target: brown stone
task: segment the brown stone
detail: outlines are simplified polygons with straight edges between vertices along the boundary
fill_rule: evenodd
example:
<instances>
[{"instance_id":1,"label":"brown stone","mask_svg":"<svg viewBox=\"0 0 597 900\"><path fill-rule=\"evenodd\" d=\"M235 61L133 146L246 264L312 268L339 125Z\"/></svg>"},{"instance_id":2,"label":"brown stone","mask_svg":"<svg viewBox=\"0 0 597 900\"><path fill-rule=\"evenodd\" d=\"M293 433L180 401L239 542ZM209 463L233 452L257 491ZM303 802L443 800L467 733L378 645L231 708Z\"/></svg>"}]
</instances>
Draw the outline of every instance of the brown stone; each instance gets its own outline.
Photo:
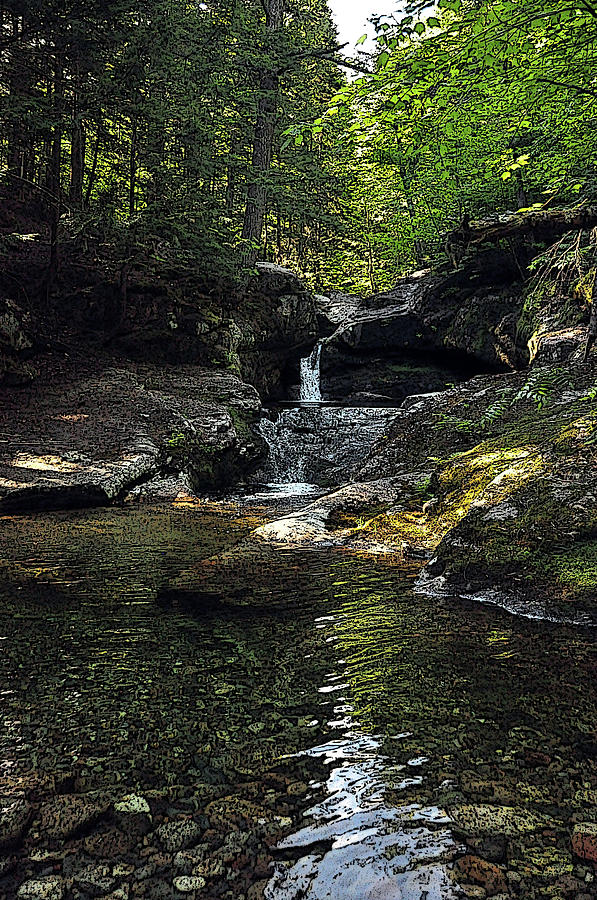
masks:
<instances>
[{"instance_id":1,"label":"brown stone","mask_svg":"<svg viewBox=\"0 0 597 900\"><path fill-rule=\"evenodd\" d=\"M572 849L575 855L581 858L597 864L597 823L580 823L574 827L572 839Z\"/></svg>"},{"instance_id":2,"label":"brown stone","mask_svg":"<svg viewBox=\"0 0 597 900\"><path fill-rule=\"evenodd\" d=\"M205 810L210 819L212 826L236 829L244 828L261 819L268 823L277 818L269 810L251 801L234 796L230 796L211 802Z\"/></svg>"},{"instance_id":3,"label":"brown stone","mask_svg":"<svg viewBox=\"0 0 597 900\"><path fill-rule=\"evenodd\" d=\"M288 785L287 789L287 793L291 796L302 796L309 791L308 785L303 782L293 782Z\"/></svg>"},{"instance_id":4,"label":"brown stone","mask_svg":"<svg viewBox=\"0 0 597 900\"><path fill-rule=\"evenodd\" d=\"M502 869L498 866L472 854L468 854L458 860L455 867L460 876L464 879L470 881L483 887L486 891L488 897L490 897L508 890L506 877Z\"/></svg>"},{"instance_id":5,"label":"brown stone","mask_svg":"<svg viewBox=\"0 0 597 900\"><path fill-rule=\"evenodd\" d=\"M270 873L270 865L272 858L269 854L257 854L252 873L253 877L260 878L267 877Z\"/></svg>"},{"instance_id":6,"label":"brown stone","mask_svg":"<svg viewBox=\"0 0 597 900\"><path fill-rule=\"evenodd\" d=\"M264 900L265 896L265 890L269 881L263 880L254 883L249 887L247 895L247 900Z\"/></svg>"},{"instance_id":7,"label":"brown stone","mask_svg":"<svg viewBox=\"0 0 597 900\"><path fill-rule=\"evenodd\" d=\"M102 801L75 795L66 795L57 797L43 806L40 815L40 831L44 837L57 840L64 840L83 831L95 822L106 812L110 805L108 800Z\"/></svg>"},{"instance_id":8,"label":"brown stone","mask_svg":"<svg viewBox=\"0 0 597 900\"><path fill-rule=\"evenodd\" d=\"M546 767L550 765L553 759L548 755L540 751L530 750L525 750L525 761L529 766L536 767Z\"/></svg>"},{"instance_id":9,"label":"brown stone","mask_svg":"<svg viewBox=\"0 0 597 900\"><path fill-rule=\"evenodd\" d=\"M0 848L9 848L18 845L28 826L31 820L32 810L31 804L22 799L8 799L4 800L0 800Z\"/></svg>"},{"instance_id":10,"label":"brown stone","mask_svg":"<svg viewBox=\"0 0 597 900\"><path fill-rule=\"evenodd\" d=\"M134 847L136 843L136 836L129 834L125 834L116 828L112 828L104 832L94 834L85 839L84 846L86 851L92 856L96 858L117 859L121 856L130 852Z\"/></svg>"}]
</instances>

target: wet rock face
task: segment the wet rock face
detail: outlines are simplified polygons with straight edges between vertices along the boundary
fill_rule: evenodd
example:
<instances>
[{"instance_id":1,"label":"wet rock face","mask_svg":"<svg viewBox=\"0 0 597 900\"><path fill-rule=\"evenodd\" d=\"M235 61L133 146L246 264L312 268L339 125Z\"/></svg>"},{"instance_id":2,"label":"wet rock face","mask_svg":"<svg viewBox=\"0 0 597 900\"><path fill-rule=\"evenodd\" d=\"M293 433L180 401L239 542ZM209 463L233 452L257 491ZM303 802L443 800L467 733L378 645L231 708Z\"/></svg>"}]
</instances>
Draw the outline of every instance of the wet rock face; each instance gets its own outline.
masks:
<instances>
[{"instance_id":1,"label":"wet rock face","mask_svg":"<svg viewBox=\"0 0 597 900\"><path fill-rule=\"evenodd\" d=\"M583 358L587 335L587 328L581 326L562 328L552 323L543 323L531 339L529 344L534 363L538 365L556 365L571 362L580 362Z\"/></svg>"},{"instance_id":2,"label":"wet rock face","mask_svg":"<svg viewBox=\"0 0 597 900\"><path fill-rule=\"evenodd\" d=\"M436 551L419 579L419 591L439 596L459 596L497 604L527 616L581 623L594 620L597 585L595 533L597 528L594 448L597 425L594 391L596 370L590 362L565 370L551 366L511 375L479 377L448 391L406 399L389 428L386 439L377 443L359 472L363 480L412 473L427 466L431 471L427 490L434 495L420 499L422 546ZM377 530L400 534L408 524L404 515L388 515Z\"/></svg>"},{"instance_id":3,"label":"wet rock face","mask_svg":"<svg viewBox=\"0 0 597 900\"><path fill-rule=\"evenodd\" d=\"M233 313L234 327L231 332L231 350L238 355L240 371L244 380L256 386L263 398L281 399L286 395L287 372L298 368L299 360L309 352L318 337L318 328L314 297L291 271L268 263L257 263L258 275L249 286L248 295Z\"/></svg>"},{"instance_id":4,"label":"wet rock face","mask_svg":"<svg viewBox=\"0 0 597 900\"><path fill-rule=\"evenodd\" d=\"M284 373L288 366L297 366L300 358L317 339L318 330L313 297L292 271L266 263L257 263L258 273L242 292L231 288L212 295L188 296L157 295L151 304L141 294L141 308L136 308L134 290L131 296L126 319L115 333L110 345L135 359L144 360L150 359L176 365L194 364L226 371L255 386L263 397L284 397Z\"/></svg>"},{"instance_id":5,"label":"wet rock face","mask_svg":"<svg viewBox=\"0 0 597 900\"><path fill-rule=\"evenodd\" d=\"M337 399L352 405L362 405L361 394L372 395L398 405L410 395L443 390L449 385L462 380L471 374L453 367L447 362L436 362L430 354L427 361L424 357L409 357L387 353L385 357L377 353L372 356L356 353L347 354L337 347L327 347L322 353L321 384L323 396L328 399Z\"/></svg>"},{"instance_id":6,"label":"wet rock face","mask_svg":"<svg viewBox=\"0 0 597 900\"><path fill-rule=\"evenodd\" d=\"M428 587L441 593L467 595L491 602L500 602L509 609L533 616L558 618L582 623L594 609L596 579L595 574L597 514L597 495L595 489L595 469L579 467L578 471L556 474L558 461L545 453L540 464L525 471L514 459L510 467L501 470L460 520L446 535L437 548ZM498 500L505 489L508 500Z\"/></svg>"}]
</instances>

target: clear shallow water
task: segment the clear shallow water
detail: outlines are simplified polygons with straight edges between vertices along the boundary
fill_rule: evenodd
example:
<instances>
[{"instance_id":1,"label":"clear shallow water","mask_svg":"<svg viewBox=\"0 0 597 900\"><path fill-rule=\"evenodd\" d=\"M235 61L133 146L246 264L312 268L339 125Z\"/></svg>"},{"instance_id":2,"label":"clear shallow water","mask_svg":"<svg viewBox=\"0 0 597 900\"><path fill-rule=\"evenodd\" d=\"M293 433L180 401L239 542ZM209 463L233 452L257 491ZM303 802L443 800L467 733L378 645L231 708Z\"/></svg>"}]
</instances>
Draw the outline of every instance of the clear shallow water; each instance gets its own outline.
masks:
<instances>
[{"instance_id":1,"label":"clear shallow water","mask_svg":"<svg viewBox=\"0 0 597 900\"><path fill-rule=\"evenodd\" d=\"M108 786L139 790L167 786L236 796L256 783L265 796L269 774L306 786L295 805L275 793L270 804L292 823L277 844L262 892L268 900L342 898L431 900L461 895L450 866L463 850L502 868L512 897L566 896L597 895L569 848L574 822L595 820L596 717L594 637L582 630L521 621L496 610L412 596L414 573L387 559L352 556L340 551L261 551L257 560L241 548L216 561L213 556L243 539L267 511L231 505L222 507L121 509L1 519L3 552L0 629L0 760L3 791L28 790L43 796L65 788L76 793ZM216 570L220 595L243 588L243 606L230 606L189 595L188 587ZM205 896L243 897L246 889L215 881ZM174 604L163 597L182 572L187 589Z\"/></svg>"}]
</instances>

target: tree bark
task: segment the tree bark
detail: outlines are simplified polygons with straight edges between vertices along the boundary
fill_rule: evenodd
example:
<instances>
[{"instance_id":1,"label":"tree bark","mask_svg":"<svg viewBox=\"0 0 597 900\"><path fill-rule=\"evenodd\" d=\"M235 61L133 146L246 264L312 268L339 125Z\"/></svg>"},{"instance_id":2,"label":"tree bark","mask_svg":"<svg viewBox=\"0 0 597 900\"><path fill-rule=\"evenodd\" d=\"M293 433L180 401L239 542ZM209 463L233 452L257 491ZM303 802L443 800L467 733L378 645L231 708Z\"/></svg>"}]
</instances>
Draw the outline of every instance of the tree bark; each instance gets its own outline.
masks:
<instances>
[{"instance_id":1,"label":"tree bark","mask_svg":"<svg viewBox=\"0 0 597 900\"><path fill-rule=\"evenodd\" d=\"M128 203L129 209L129 217L134 218L136 207L136 187L137 165L137 153L138 127L136 114L132 120L131 129L130 155L129 160L129 199Z\"/></svg>"},{"instance_id":2,"label":"tree bark","mask_svg":"<svg viewBox=\"0 0 597 900\"><path fill-rule=\"evenodd\" d=\"M84 126L77 112L73 121L71 136L71 174L69 198L70 204L75 208L80 209L83 204L83 192L85 149L85 131Z\"/></svg>"},{"instance_id":3,"label":"tree bark","mask_svg":"<svg viewBox=\"0 0 597 900\"><path fill-rule=\"evenodd\" d=\"M19 23L17 17L12 16L12 33L15 43L9 52L9 90L11 106L22 92L19 59L21 49L18 42L19 30ZM7 167L8 175L20 178L21 174L22 146L21 148L22 128L17 122L11 122L8 129L7 152Z\"/></svg>"},{"instance_id":4,"label":"tree bark","mask_svg":"<svg viewBox=\"0 0 597 900\"><path fill-rule=\"evenodd\" d=\"M48 185L50 208L50 245L49 260L46 281L46 295L49 300L59 267L59 246L58 229L62 206L61 183L62 143L62 124L64 89L63 70L62 58L60 52L56 51L54 63L53 92L52 102L54 123L51 147L51 155L48 168Z\"/></svg>"},{"instance_id":5,"label":"tree bark","mask_svg":"<svg viewBox=\"0 0 597 900\"><path fill-rule=\"evenodd\" d=\"M92 163L85 194L85 206L89 206L92 191L94 186L96 177L99 153L99 149L101 141L101 132L99 124L97 128L96 138L94 147Z\"/></svg>"},{"instance_id":6,"label":"tree bark","mask_svg":"<svg viewBox=\"0 0 597 900\"><path fill-rule=\"evenodd\" d=\"M400 173L413 237L413 244L417 266L421 268L424 264L423 248L420 241L417 237L417 211L412 197L411 188L412 179L410 173L407 172L406 166L403 161L400 165Z\"/></svg>"},{"instance_id":7,"label":"tree bark","mask_svg":"<svg viewBox=\"0 0 597 900\"><path fill-rule=\"evenodd\" d=\"M373 294L377 293L377 285L375 275L375 262L373 244L371 234L371 226L369 208L366 202L364 206L366 230L367 258L367 263L368 275L372 292Z\"/></svg>"},{"instance_id":8,"label":"tree bark","mask_svg":"<svg viewBox=\"0 0 597 900\"><path fill-rule=\"evenodd\" d=\"M263 229L267 200L267 180L271 165L278 102L279 84L279 76L276 70L265 69L260 72L260 95L253 144L252 164L248 187L242 235L245 246L243 257L244 266L252 267L258 257ZM285 5L285 0L261 0L266 13L266 24L267 50L271 51L275 47L276 35L282 30Z\"/></svg>"},{"instance_id":9,"label":"tree bark","mask_svg":"<svg viewBox=\"0 0 597 900\"><path fill-rule=\"evenodd\" d=\"M594 290L591 305L591 309L584 354L584 361L586 362L593 347L597 339L597 299L595 296L595 292Z\"/></svg>"},{"instance_id":10,"label":"tree bark","mask_svg":"<svg viewBox=\"0 0 597 900\"><path fill-rule=\"evenodd\" d=\"M12 40L6 53L7 75L7 84L9 96L7 107L9 113L6 119L7 150L6 155L7 175L15 180L11 188L22 198L27 191L24 182L30 175L35 152L34 138L23 117L23 103L32 96L34 85L34 74L30 56L31 48L23 39L24 19L13 13L8 13L8 26L12 34ZM4 27L4 13L1 23Z\"/></svg>"}]
</instances>

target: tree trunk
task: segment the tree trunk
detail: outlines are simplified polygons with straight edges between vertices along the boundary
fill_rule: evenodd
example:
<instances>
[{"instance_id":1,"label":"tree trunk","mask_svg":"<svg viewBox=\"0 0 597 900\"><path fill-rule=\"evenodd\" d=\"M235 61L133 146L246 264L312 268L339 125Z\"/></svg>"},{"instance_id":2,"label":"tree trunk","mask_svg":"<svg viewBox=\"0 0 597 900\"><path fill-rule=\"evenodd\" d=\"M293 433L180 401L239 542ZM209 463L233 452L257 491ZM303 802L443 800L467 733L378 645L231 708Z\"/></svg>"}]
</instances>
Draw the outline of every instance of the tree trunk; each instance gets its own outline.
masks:
<instances>
[{"instance_id":1,"label":"tree trunk","mask_svg":"<svg viewBox=\"0 0 597 900\"><path fill-rule=\"evenodd\" d=\"M63 71L61 54L56 50L54 66L53 91L53 100L52 104L54 122L51 146L51 156L48 169L48 185L50 209L50 247L49 260L46 281L46 295L49 300L59 267L59 251L58 228L62 208L61 185L63 97L64 93Z\"/></svg>"},{"instance_id":2,"label":"tree trunk","mask_svg":"<svg viewBox=\"0 0 597 900\"><path fill-rule=\"evenodd\" d=\"M237 157L240 147L240 140L237 135L233 135L231 139L226 172L226 192L225 199L226 211L229 217L233 217L236 196L237 178Z\"/></svg>"},{"instance_id":3,"label":"tree trunk","mask_svg":"<svg viewBox=\"0 0 597 900\"><path fill-rule=\"evenodd\" d=\"M422 267L424 262L423 253L423 249L420 240L416 237L417 231L417 212L413 200L411 189L411 183L412 179L406 169L406 167L403 162L400 166L400 172L404 194L413 236L413 245L417 266Z\"/></svg>"},{"instance_id":4,"label":"tree trunk","mask_svg":"<svg viewBox=\"0 0 597 900\"><path fill-rule=\"evenodd\" d=\"M97 128L96 138L94 147L92 163L85 194L85 206L89 206L92 190L95 183L98 162L99 150L101 139L101 132L99 124Z\"/></svg>"},{"instance_id":5,"label":"tree trunk","mask_svg":"<svg viewBox=\"0 0 597 900\"><path fill-rule=\"evenodd\" d=\"M597 340L597 296L596 298L594 289L591 305L591 310L584 355L584 361L587 361L590 353Z\"/></svg>"},{"instance_id":6,"label":"tree trunk","mask_svg":"<svg viewBox=\"0 0 597 900\"><path fill-rule=\"evenodd\" d=\"M133 218L135 214L136 204L136 186L137 164L137 151L138 129L136 115L132 122L130 149L129 168L129 217Z\"/></svg>"},{"instance_id":7,"label":"tree trunk","mask_svg":"<svg viewBox=\"0 0 597 900\"><path fill-rule=\"evenodd\" d=\"M21 175L22 147L22 127L19 122L13 121L9 125L7 139L7 174L20 179ZM14 45L8 53L8 62L9 74L8 78L10 99L9 103L11 108L22 92L21 66L19 61L21 53L19 43L15 40ZM16 16L12 16L12 34L15 39L19 36L19 21Z\"/></svg>"},{"instance_id":8,"label":"tree trunk","mask_svg":"<svg viewBox=\"0 0 597 900\"><path fill-rule=\"evenodd\" d=\"M82 208L83 202L83 192L85 149L85 130L82 122L77 114L73 122L71 137L71 174L69 198L71 206L78 209Z\"/></svg>"},{"instance_id":9,"label":"tree trunk","mask_svg":"<svg viewBox=\"0 0 597 900\"><path fill-rule=\"evenodd\" d=\"M25 196L28 190L24 183L29 177L35 152L35 144L34 137L24 119L24 106L33 93L35 78L31 57L32 51L31 47L23 37L24 19L13 13L8 13L8 28L12 34L12 39L5 55L7 74L8 101L6 107L8 114L5 121L6 135L6 153L7 175L14 180L11 188L21 198ZM1 22L4 30L4 13Z\"/></svg>"},{"instance_id":10,"label":"tree trunk","mask_svg":"<svg viewBox=\"0 0 597 900\"><path fill-rule=\"evenodd\" d=\"M277 258L276 260L279 265L282 261L282 225L280 209L279 204L276 204L276 238Z\"/></svg>"},{"instance_id":11,"label":"tree trunk","mask_svg":"<svg viewBox=\"0 0 597 900\"><path fill-rule=\"evenodd\" d=\"M279 91L279 77L276 71L262 70L260 74L260 95L254 135L251 174L249 180L242 236L245 243L243 262L245 266L253 266L258 256L264 222L267 199L267 180L271 165ZM275 46L276 34L282 30L285 0L262 0L266 13L267 49L271 51Z\"/></svg>"},{"instance_id":12,"label":"tree trunk","mask_svg":"<svg viewBox=\"0 0 597 900\"><path fill-rule=\"evenodd\" d=\"M371 290L373 294L377 293L377 286L375 274L375 262L373 244L371 234L371 222L368 204L365 202L365 214L366 232L367 254L367 267Z\"/></svg>"}]
</instances>

